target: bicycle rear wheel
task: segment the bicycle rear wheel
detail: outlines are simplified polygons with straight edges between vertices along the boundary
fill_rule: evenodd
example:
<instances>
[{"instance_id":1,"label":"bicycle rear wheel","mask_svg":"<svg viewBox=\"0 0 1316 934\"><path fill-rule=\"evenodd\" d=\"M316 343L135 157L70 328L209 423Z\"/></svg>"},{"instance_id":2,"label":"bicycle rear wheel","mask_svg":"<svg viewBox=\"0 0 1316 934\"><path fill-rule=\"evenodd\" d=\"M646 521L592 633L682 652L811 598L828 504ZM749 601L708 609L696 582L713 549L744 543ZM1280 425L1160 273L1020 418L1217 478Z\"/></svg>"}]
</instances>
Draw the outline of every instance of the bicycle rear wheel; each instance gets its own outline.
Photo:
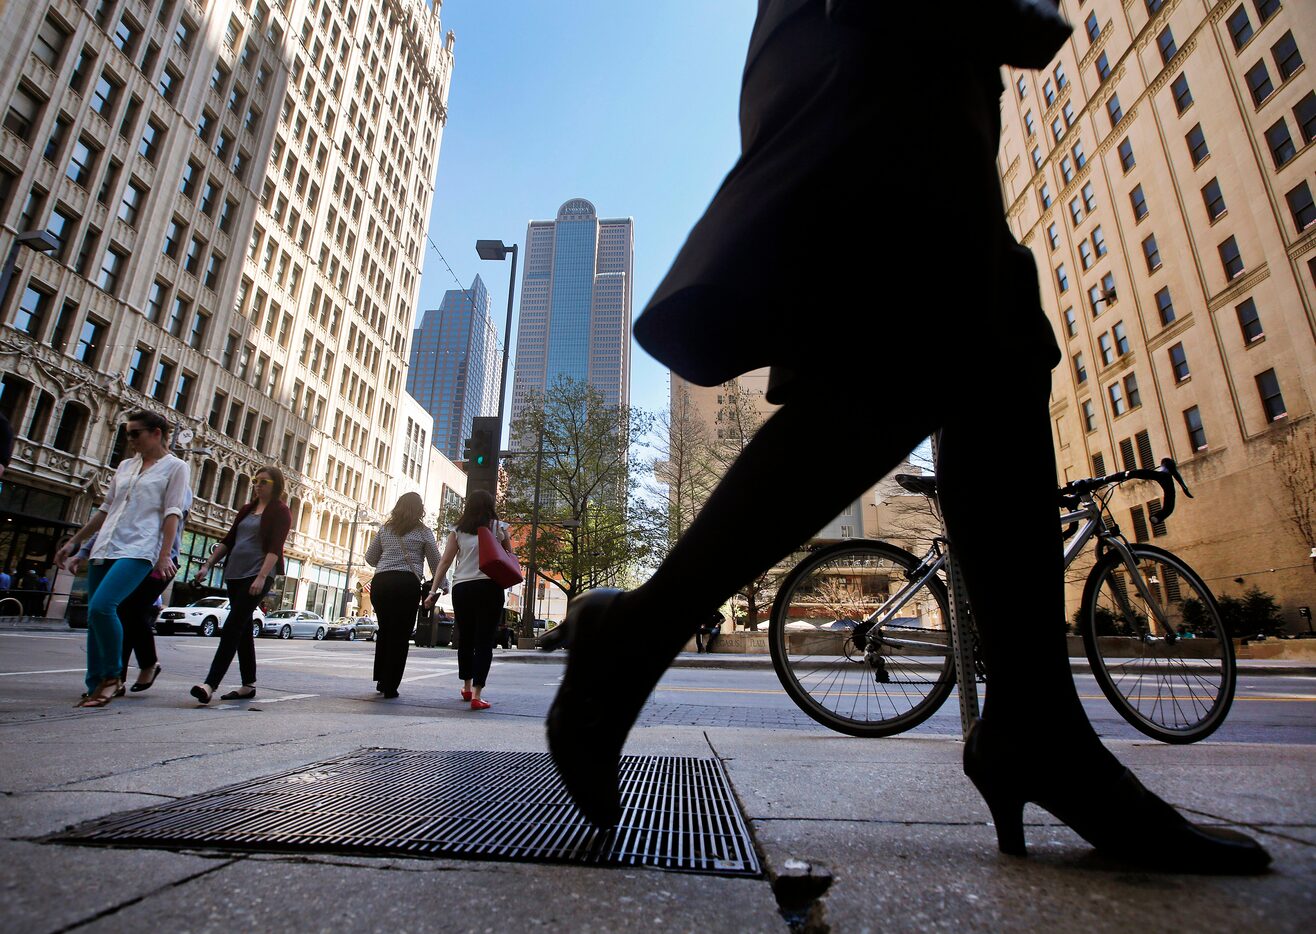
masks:
<instances>
[{"instance_id":1,"label":"bicycle rear wheel","mask_svg":"<svg viewBox=\"0 0 1316 934\"><path fill-rule=\"evenodd\" d=\"M1152 602L1138 589L1117 551L1108 551L1094 566L1085 585L1080 614L1080 629L1095 680L1120 715L1141 732L1167 743L1187 744L1207 737L1221 725L1232 704L1236 680L1235 654L1214 597L1199 576L1177 556L1148 544L1129 544Z\"/></svg>"},{"instance_id":2,"label":"bicycle rear wheel","mask_svg":"<svg viewBox=\"0 0 1316 934\"><path fill-rule=\"evenodd\" d=\"M921 564L913 554L881 541L848 541L829 546L807 556L785 579L774 602L768 638L774 667L788 695L812 718L835 731L862 737L879 737L903 732L926 720L945 700L955 682L954 661L950 647L948 598L943 582L934 576L910 594L899 593L910 583L907 574Z\"/></svg>"}]
</instances>

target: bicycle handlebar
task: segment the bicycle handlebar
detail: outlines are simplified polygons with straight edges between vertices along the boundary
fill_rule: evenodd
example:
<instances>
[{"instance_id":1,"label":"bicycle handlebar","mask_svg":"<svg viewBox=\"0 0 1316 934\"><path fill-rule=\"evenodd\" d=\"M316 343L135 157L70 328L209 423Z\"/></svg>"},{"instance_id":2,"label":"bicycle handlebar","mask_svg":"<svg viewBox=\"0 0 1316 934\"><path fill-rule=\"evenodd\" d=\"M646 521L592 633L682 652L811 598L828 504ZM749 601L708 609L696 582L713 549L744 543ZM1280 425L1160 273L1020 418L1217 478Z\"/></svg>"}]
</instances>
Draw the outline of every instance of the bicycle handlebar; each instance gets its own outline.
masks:
<instances>
[{"instance_id":1,"label":"bicycle handlebar","mask_svg":"<svg viewBox=\"0 0 1316 934\"><path fill-rule=\"evenodd\" d=\"M1064 508L1076 507L1081 496L1110 485L1133 480L1146 480L1158 482L1162 491L1162 504L1160 509L1151 512L1149 517L1153 523L1164 522L1173 512L1176 505L1176 484L1189 499L1193 497L1182 477L1174 460L1167 457L1155 469L1139 468L1121 471L1100 477L1072 481L1059 488L1060 505Z\"/></svg>"}]
</instances>

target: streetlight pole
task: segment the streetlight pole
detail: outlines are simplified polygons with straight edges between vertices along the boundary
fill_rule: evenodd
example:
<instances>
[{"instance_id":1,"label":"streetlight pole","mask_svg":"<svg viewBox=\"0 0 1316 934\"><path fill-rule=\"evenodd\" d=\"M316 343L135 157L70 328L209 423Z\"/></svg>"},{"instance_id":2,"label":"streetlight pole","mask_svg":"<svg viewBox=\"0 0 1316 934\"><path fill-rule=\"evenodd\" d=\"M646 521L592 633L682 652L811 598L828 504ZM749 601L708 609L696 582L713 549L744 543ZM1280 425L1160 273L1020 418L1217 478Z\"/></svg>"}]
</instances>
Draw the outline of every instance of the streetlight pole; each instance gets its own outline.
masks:
<instances>
[{"instance_id":1,"label":"streetlight pole","mask_svg":"<svg viewBox=\"0 0 1316 934\"><path fill-rule=\"evenodd\" d=\"M354 551L356 530L362 507L358 504L355 509L349 535L349 558L340 612L339 616L346 617L351 591L351 576L354 566Z\"/></svg>"},{"instance_id":2,"label":"streetlight pole","mask_svg":"<svg viewBox=\"0 0 1316 934\"><path fill-rule=\"evenodd\" d=\"M508 246L499 240L478 240L476 244L477 253L482 260L503 260L510 254L512 260L510 270L505 329L497 414L498 426L494 454L493 475L497 477L498 459L498 448L501 447L503 433L507 423L504 410L506 398L515 284L518 255L518 244Z\"/></svg>"},{"instance_id":3,"label":"streetlight pole","mask_svg":"<svg viewBox=\"0 0 1316 934\"><path fill-rule=\"evenodd\" d=\"M527 638L534 638L534 616L537 587L537 537L539 518L539 506L542 470L544 439L544 422L541 416L536 456L536 469L534 493L532 508L528 570L522 620L522 634Z\"/></svg>"}]
</instances>

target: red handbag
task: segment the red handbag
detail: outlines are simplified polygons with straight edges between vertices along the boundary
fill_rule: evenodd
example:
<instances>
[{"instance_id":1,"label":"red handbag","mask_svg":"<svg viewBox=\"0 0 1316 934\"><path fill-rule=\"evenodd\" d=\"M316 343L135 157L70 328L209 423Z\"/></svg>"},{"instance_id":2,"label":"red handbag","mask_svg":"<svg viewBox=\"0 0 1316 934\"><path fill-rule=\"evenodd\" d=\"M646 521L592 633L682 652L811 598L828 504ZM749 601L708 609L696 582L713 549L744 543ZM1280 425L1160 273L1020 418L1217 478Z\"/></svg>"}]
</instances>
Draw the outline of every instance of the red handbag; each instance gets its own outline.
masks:
<instances>
[{"instance_id":1,"label":"red handbag","mask_svg":"<svg viewBox=\"0 0 1316 934\"><path fill-rule=\"evenodd\" d=\"M479 561L479 568L481 572L504 588L509 588L521 583L524 579L518 559L510 550L504 547L489 528L483 527L478 529Z\"/></svg>"}]
</instances>

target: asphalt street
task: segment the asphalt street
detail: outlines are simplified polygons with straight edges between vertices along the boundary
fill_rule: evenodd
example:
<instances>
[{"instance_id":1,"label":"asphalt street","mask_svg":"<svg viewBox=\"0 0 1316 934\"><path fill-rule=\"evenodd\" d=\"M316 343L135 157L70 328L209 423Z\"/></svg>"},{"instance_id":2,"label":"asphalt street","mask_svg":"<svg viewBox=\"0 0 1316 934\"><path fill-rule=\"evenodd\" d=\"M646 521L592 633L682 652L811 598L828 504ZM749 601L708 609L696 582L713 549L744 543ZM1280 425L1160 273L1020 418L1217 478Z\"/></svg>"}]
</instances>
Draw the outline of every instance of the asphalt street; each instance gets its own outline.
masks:
<instances>
[{"instance_id":1,"label":"asphalt street","mask_svg":"<svg viewBox=\"0 0 1316 934\"><path fill-rule=\"evenodd\" d=\"M223 711L276 711L294 703L300 712L361 713L365 703L382 715L401 714L411 717L429 710L436 716L543 719L561 674L561 664L526 664L529 650L496 650L485 698L495 706L489 711L473 713L459 700L456 653L449 648L412 648L399 699L385 700L375 693L371 673L374 646L369 642L257 641L258 695L252 702L212 702L208 709ZM674 668L667 673L642 715L641 726L704 726L828 731L801 712L785 694L771 668ZM1316 677L1253 676L1241 671L1235 701L1227 722L1208 740L1216 742L1316 745ZM0 713L23 707L25 688L48 692L66 686L71 705L81 690L85 636L78 631L0 631ZM218 640L189 635L156 637L163 673L152 691L128 696L115 703L175 707L200 707L186 692L205 674ZM1076 683L1090 718L1103 737L1124 740L1146 739L1116 714L1089 675L1076 674ZM953 736L960 732L958 702L953 693L941 710L910 734ZM239 685L236 661L222 691Z\"/></svg>"}]
</instances>

